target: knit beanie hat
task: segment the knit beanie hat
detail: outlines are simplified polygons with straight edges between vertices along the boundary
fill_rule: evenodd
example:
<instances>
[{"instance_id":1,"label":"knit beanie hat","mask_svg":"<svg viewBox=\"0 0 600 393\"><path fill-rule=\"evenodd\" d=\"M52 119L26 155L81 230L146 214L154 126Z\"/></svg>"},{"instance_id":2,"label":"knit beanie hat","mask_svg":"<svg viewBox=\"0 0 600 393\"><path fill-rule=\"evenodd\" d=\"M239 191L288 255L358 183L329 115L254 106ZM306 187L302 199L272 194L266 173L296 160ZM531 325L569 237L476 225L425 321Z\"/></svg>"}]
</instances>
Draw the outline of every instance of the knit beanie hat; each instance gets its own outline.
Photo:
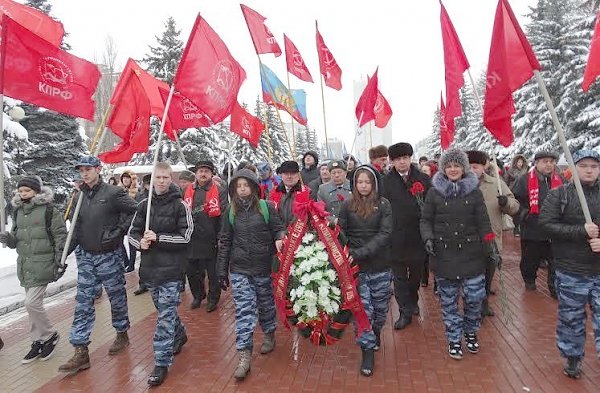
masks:
<instances>
[{"instance_id":1,"label":"knit beanie hat","mask_svg":"<svg viewBox=\"0 0 600 393\"><path fill-rule=\"evenodd\" d=\"M43 184L42 183L42 179L37 176L27 176L20 179L17 185L17 188L23 187L27 187L36 192L36 193L40 193Z\"/></svg>"}]
</instances>

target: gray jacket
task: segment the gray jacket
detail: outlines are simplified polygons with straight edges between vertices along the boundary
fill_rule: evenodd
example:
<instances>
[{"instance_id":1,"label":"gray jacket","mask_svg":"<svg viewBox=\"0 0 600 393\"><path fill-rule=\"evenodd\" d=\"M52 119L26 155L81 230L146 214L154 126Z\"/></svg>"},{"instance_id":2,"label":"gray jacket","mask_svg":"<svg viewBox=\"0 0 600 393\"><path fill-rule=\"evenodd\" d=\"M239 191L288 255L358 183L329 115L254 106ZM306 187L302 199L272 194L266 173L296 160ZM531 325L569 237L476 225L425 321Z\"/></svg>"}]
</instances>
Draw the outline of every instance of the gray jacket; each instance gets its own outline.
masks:
<instances>
[{"instance_id":1,"label":"gray jacket","mask_svg":"<svg viewBox=\"0 0 600 393\"><path fill-rule=\"evenodd\" d=\"M331 181L320 186L317 196L317 200L325 203L327 211L334 217L338 217L341 207L345 200L350 199L352 193L349 180L346 180L341 186L337 186Z\"/></svg>"}]
</instances>

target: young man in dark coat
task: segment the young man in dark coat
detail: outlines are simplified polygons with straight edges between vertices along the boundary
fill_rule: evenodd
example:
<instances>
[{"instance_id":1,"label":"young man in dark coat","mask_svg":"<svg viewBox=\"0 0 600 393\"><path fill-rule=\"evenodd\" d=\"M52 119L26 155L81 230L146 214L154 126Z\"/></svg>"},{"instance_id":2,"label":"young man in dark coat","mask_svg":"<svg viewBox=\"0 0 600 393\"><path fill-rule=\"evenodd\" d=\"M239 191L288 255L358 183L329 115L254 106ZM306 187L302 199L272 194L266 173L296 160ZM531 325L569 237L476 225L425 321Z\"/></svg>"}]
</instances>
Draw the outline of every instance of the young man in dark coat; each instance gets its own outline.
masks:
<instances>
[{"instance_id":1,"label":"young man in dark coat","mask_svg":"<svg viewBox=\"0 0 600 393\"><path fill-rule=\"evenodd\" d=\"M570 183L549 192L544 202L538 223L551 236L558 290L558 318L556 340L561 356L567 359L563 372L572 379L580 376L586 338L586 304L590 305L592 324L594 332L596 351L600 353L600 232L597 224L600 219L600 154L592 150L579 150L573 156L577 174L581 181L583 190L590 212L593 223L586 223L574 184Z\"/></svg>"},{"instance_id":2,"label":"young man in dark coat","mask_svg":"<svg viewBox=\"0 0 600 393\"><path fill-rule=\"evenodd\" d=\"M412 322L412 316L419 313L418 300L418 293L426 255L420 233L419 226L421 215L422 203L430 187L430 179L417 168L418 167L410 162L414 151L410 144L401 142L389 147L388 152L391 163L391 169L384 179L383 185L385 198L391 203L394 220L394 226L391 238L394 276L394 287L395 297L400 309L400 316L394 325L394 329L402 329Z\"/></svg>"},{"instance_id":3,"label":"young man in dark coat","mask_svg":"<svg viewBox=\"0 0 600 393\"><path fill-rule=\"evenodd\" d=\"M319 158L317 153L313 151L307 151L304 155L302 159L302 167L301 176L303 184L306 185L310 184L311 182L319 177L319 169L318 171Z\"/></svg>"},{"instance_id":4,"label":"young man in dark coat","mask_svg":"<svg viewBox=\"0 0 600 393\"><path fill-rule=\"evenodd\" d=\"M189 186L184 192L184 201L190 206L194 223L194 230L189 247L187 275L188 282L194 299L191 304L192 309L200 307L202 299L206 298L205 279L205 271L208 276L208 298L207 313L215 310L220 299L221 290L216 273L217 239L223 213L228 205L227 188L212 179L215 174L215 165L210 161L200 161L194 168L196 180L194 184Z\"/></svg>"},{"instance_id":5,"label":"young man in dark coat","mask_svg":"<svg viewBox=\"0 0 600 393\"><path fill-rule=\"evenodd\" d=\"M551 296L556 298L556 292L554 286L554 275L552 263L552 252L550 238L539 224L540 209L549 191L562 185L564 181L555 169L558 156L555 152L542 151L535 154L534 159L534 166L529 172L518 177L513 186L513 192L520 205L517 222L521 227L521 256L520 269L527 290L536 290L537 271L542 260L548 261L548 278L547 283Z\"/></svg>"},{"instance_id":6,"label":"young man in dark coat","mask_svg":"<svg viewBox=\"0 0 600 393\"><path fill-rule=\"evenodd\" d=\"M152 386L160 385L166 377L169 368L173 362L173 355L178 353L187 340L186 331L177 313L177 307L180 303L180 291L185 273L187 258L187 247L193 231L193 223L189 206L182 200L179 187L172 182L172 169L170 164L159 162L156 166L152 200L151 204L149 229L145 230L148 199L144 200L139 204L128 234L129 243L141 251L140 278L149 288L153 301L158 313L153 345L154 349L155 367L147 382Z\"/></svg>"}]
</instances>

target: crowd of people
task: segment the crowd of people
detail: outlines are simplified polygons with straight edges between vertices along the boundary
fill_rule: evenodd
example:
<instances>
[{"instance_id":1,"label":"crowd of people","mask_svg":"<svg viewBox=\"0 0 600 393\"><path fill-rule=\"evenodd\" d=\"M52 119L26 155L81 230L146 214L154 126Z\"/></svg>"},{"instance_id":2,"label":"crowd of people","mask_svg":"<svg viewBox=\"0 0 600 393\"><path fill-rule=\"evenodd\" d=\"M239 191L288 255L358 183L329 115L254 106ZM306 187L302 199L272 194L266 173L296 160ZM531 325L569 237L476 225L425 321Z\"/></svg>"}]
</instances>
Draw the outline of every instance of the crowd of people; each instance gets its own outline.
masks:
<instances>
[{"instance_id":1,"label":"crowd of people","mask_svg":"<svg viewBox=\"0 0 600 393\"><path fill-rule=\"evenodd\" d=\"M0 233L0 242L18 250L18 277L26 292L25 306L30 318L32 344L22 363L51 357L60 339L45 313L42 299L47 285L65 273L60 256L75 252L78 266L76 305L69 339L75 355L58 369L73 374L90 367L88 347L95 318L94 302L103 289L109 297L116 336L108 354L119 355L129 344L128 331L130 327L124 273L134 271L137 252L142 256L139 269L140 286L135 295L149 291L158 315L153 343L155 366L147 382L154 387L164 381L176 355L189 339L177 311L187 281L192 297L190 307L197 310L206 298L206 312L217 310L222 291L231 287L235 309L236 348L240 359L233 376L242 381L251 370L254 331L258 322L265 336L259 353L268 354L275 349L276 312L272 278L272 260L294 219L298 200L322 201L331 225L339 225L348 242L350 260L359 266L357 289L372 327L355 338L362 351L360 371L363 376L372 376L392 293L400 310L393 329L404 330L419 313L419 286L427 286L431 275L439 299L450 358L461 360L464 348L473 355L481 350L478 334L482 318L495 315L489 304L494 274L502 265L502 230L510 223L521 242L521 272L525 290L536 290L536 274L542 262L548 266L548 286L552 296L558 299L557 345L565 360L564 373L571 378L580 377L585 341L586 304L590 303L597 349L600 354L600 231L596 223L586 223L571 176L558 171L556 153L541 151L534 155L530 169L526 157L517 154L507 168L481 151L451 148L429 160L426 156L413 163L414 150L408 142L389 145L370 148L368 164L361 164L351 155L322 162L316 152L306 152L300 162L286 161L275 168L268 162L227 165L220 175L212 161L199 161L192 169L179 173L176 182L170 164L157 163L150 196L150 175L143 176L141 188L135 173L125 171L114 185L101 179L101 162L93 156L82 157L75 166L82 178L78 188L83 200L69 245L63 216L52 203L52 192L38 177L28 176L20 179L12 202L14 209L11 231ZM600 218L600 155L594 150L578 150L574 155L575 165L593 220Z\"/></svg>"}]
</instances>

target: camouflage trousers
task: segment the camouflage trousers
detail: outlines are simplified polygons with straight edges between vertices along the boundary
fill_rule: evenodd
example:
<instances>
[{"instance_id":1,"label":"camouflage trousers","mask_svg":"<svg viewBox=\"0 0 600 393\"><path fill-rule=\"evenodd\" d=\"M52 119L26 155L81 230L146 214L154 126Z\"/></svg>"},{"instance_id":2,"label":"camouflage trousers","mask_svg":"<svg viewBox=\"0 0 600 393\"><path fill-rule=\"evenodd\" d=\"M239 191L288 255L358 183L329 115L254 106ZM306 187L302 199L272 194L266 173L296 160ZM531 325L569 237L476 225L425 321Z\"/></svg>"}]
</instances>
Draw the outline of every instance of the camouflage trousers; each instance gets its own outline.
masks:
<instances>
[{"instance_id":1,"label":"camouflage trousers","mask_svg":"<svg viewBox=\"0 0 600 393\"><path fill-rule=\"evenodd\" d=\"M273 291L272 278L269 276L264 277L250 276L243 274L231 273L230 276L235 312L236 350L252 349L253 345L253 335L256 325L258 312L258 321L264 333L271 333L275 331L276 327L276 314Z\"/></svg>"},{"instance_id":2,"label":"camouflage trousers","mask_svg":"<svg viewBox=\"0 0 600 393\"><path fill-rule=\"evenodd\" d=\"M590 304L593 331L594 331L596 351L600 355L600 275L590 276L577 275L556 269L556 286L558 298L558 316L556 336L558 348L562 357L583 357L586 337L586 304Z\"/></svg>"},{"instance_id":3,"label":"camouflage trousers","mask_svg":"<svg viewBox=\"0 0 600 393\"><path fill-rule=\"evenodd\" d=\"M119 332L127 331L130 326L128 314L127 296L125 286L124 269L122 259L122 254L120 249L100 254L93 254L85 251L81 247L77 247L76 252L78 271L76 302L73 322L70 334L70 344L75 345L89 345L89 340L95 321L95 310L94 303L98 290L103 286L110 300L112 317L112 326Z\"/></svg>"},{"instance_id":4,"label":"camouflage trousers","mask_svg":"<svg viewBox=\"0 0 600 393\"><path fill-rule=\"evenodd\" d=\"M393 275L391 269L381 272L372 273L360 272L358 278L358 292L362 302L363 306L371 324L372 330L362 333L356 340L357 344L363 349L374 349L376 345L376 337L374 331L381 332L386 320L389 307L389 301L392 294L392 285Z\"/></svg>"},{"instance_id":5,"label":"camouflage trousers","mask_svg":"<svg viewBox=\"0 0 600 393\"><path fill-rule=\"evenodd\" d=\"M461 342L463 333L477 333L480 327L481 319L481 311L482 301L486 298L485 286L486 282L484 273L475 277L455 280L436 277L437 286L440 298L442 314L442 318L445 326L447 339L449 343L456 343ZM459 310L458 305L462 288L464 315L459 314Z\"/></svg>"},{"instance_id":6,"label":"camouflage trousers","mask_svg":"<svg viewBox=\"0 0 600 393\"><path fill-rule=\"evenodd\" d=\"M155 366L169 367L173 362L173 351L175 339L185 332L185 328L181 321L177 312L177 307L181 302L180 289L183 284L181 280L173 282L167 282L157 286L148 288L157 312L157 317L156 328L153 341L153 345L155 361Z\"/></svg>"}]
</instances>

